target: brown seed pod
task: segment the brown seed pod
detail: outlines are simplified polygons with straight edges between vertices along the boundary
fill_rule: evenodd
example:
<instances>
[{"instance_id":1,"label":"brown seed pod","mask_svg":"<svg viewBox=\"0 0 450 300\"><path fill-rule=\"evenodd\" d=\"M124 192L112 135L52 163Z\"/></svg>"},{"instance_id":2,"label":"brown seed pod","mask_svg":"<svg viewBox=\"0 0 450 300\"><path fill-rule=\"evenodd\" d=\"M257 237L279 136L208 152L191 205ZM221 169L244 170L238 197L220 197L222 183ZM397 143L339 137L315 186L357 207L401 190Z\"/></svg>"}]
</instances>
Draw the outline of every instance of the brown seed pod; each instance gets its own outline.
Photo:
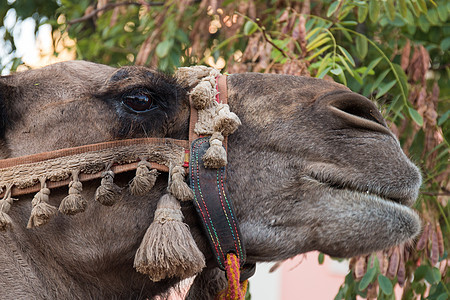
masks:
<instances>
[{"instance_id":1,"label":"brown seed pod","mask_svg":"<svg viewBox=\"0 0 450 300\"><path fill-rule=\"evenodd\" d=\"M382 251L377 251L375 254L376 258L377 258L379 263L379 267L381 271L381 273L384 268L384 252Z\"/></svg>"},{"instance_id":2,"label":"brown seed pod","mask_svg":"<svg viewBox=\"0 0 450 300\"><path fill-rule=\"evenodd\" d=\"M367 299L377 299L378 291L378 282L370 283L367 289Z\"/></svg>"},{"instance_id":3,"label":"brown seed pod","mask_svg":"<svg viewBox=\"0 0 450 300\"><path fill-rule=\"evenodd\" d=\"M355 264L355 278L356 280L360 280L364 275L366 271L366 256L362 256L358 258Z\"/></svg>"},{"instance_id":4,"label":"brown seed pod","mask_svg":"<svg viewBox=\"0 0 450 300\"><path fill-rule=\"evenodd\" d=\"M417 250L421 250L425 249L428 241L431 224L428 222L423 231L421 236L418 241L416 247Z\"/></svg>"},{"instance_id":5,"label":"brown seed pod","mask_svg":"<svg viewBox=\"0 0 450 300\"><path fill-rule=\"evenodd\" d=\"M382 274L386 276L389 265L389 258L386 251L383 251L383 260L382 267L383 265L382 269L380 264L380 269L382 273Z\"/></svg>"},{"instance_id":6,"label":"brown seed pod","mask_svg":"<svg viewBox=\"0 0 450 300\"><path fill-rule=\"evenodd\" d=\"M404 253L404 245L400 245L399 248L399 253L400 255L399 260L399 264L397 274L397 281L402 288L405 282L406 276L405 261L403 253Z\"/></svg>"},{"instance_id":7,"label":"brown seed pod","mask_svg":"<svg viewBox=\"0 0 450 300\"><path fill-rule=\"evenodd\" d=\"M349 268L350 270L354 270L356 261L357 259L357 257L352 257L349 262Z\"/></svg>"},{"instance_id":8,"label":"brown seed pod","mask_svg":"<svg viewBox=\"0 0 450 300\"><path fill-rule=\"evenodd\" d=\"M439 259L439 248L437 234L435 230L433 230L431 236L432 236L432 240L430 258L432 266L435 266L437 263Z\"/></svg>"},{"instance_id":9,"label":"brown seed pod","mask_svg":"<svg viewBox=\"0 0 450 300\"><path fill-rule=\"evenodd\" d=\"M387 273L387 277L391 279L392 279L396 276L398 269L400 259L400 255L399 248L397 247L395 247L390 257L388 270Z\"/></svg>"},{"instance_id":10,"label":"brown seed pod","mask_svg":"<svg viewBox=\"0 0 450 300\"><path fill-rule=\"evenodd\" d=\"M399 266L397 274L397 281L401 288L402 287L403 287L405 282L406 276L405 261L402 259L399 264Z\"/></svg>"},{"instance_id":11,"label":"brown seed pod","mask_svg":"<svg viewBox=\"0 0 450 300\"><path fill-rule=\"evenodd\" d=\"M440 226L439 222L438 224L437 222L436 227L437 239L439 251L439 257L443 257L444 253L444 246L443 235Z\"/></svg>"},{"instance_id":12,"label":"brown seed pod","mask_svg":"<svg viewBox=\"0 0 450 300\"><path fill-rule=\"evenodd\" d=\"M404 251L404 261L408 261L410 257L411 253L412 250L410 246L406 247L403 248L405 248Z\"/></svg>"}]
</instances>

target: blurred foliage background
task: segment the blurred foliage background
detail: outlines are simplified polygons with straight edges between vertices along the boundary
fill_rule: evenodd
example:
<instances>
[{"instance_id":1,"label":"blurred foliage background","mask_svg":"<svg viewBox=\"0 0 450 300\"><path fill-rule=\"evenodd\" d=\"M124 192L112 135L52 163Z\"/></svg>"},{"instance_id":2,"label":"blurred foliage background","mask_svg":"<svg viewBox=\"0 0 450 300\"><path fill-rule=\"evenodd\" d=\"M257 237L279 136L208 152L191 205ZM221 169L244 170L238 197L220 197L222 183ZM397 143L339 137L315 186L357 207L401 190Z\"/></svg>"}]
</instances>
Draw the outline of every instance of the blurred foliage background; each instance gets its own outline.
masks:
<instances>
[{"instance_id":1,"label":"blurred foliage background","mask_svg":"<svg viewBox=\"0 0 450 300\"><path fill-rule=\"evenodd\" d=\"M398 137L406 154L421 167L424 181L416 208L423 218L424 230L415 243L351 259L350 270L335 299L356 299L357 295L372 299L395 299L393 288L397 285L404 288L402 299L450 299L450 277L448 252L450 239L450 182L449 177L450 103L449 99L450 51L450 0L290 0L169 0L165 1L85 0L2 0L0 7L0 67L2 73L36 67L27 63L17 46L24 23L31 24L37 37L46 27L50 37L50 53L40 53L49 62L70 58L83 59L114 66L134 64L150 66L171 73L176 67L197 64L206 64L230 73L247 71L311 76L339 82L377 102L393 131Z\"/></svg>"}]
</instances>

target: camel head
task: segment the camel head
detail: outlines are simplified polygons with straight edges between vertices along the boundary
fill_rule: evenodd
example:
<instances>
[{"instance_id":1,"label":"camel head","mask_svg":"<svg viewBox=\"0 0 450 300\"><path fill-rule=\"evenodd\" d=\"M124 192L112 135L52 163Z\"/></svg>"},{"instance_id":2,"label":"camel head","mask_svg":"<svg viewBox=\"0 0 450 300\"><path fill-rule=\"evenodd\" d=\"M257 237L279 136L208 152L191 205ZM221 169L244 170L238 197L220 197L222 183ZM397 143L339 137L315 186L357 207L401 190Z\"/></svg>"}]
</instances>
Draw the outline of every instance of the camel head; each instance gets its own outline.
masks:
<instances>
[{"instance_id":1,"label":"camel head","mask_svg":"<svg viewBox=\"0 0 450 300\"><path fill-rule=\"evenodd\" d=\"M231 110L239 116L242 124L228 139L228 190L236 211L249 262L279 261L313 249L335 256L346 257L367 253L410 241L420 232L420 220L411 207L417 197L421 181L420 171L406 156L375 105L370 101L339 84L313 78L249 73L228 75L228 102ZM140 67L116 68L80 61L62 63L0 78L0 158L15 157L59 149L121 139L148 137L187 139L189 124L189 87L175 78ZM33 196L22 196L13 205L10 214L15 221L10 232L0 234L0 254L0 265L11 265L12 279L21 282L37 281L35 287L22 288L31 294L42 292L50 298L67 295L73 290L88 296L137 295L149 298L174 283L176 278L154 284L133 269L133 257L147 228L152 221L157 202L167 186L167 175L161 173L150 196L138 197L127 195L112 207L104 207L92 200L100 180L84 184L84 194L89 203L85 212L75 216L56 215L47 225L33 229L25 229L31 207L28 200ZM214 268L212 256L192 205L184 204L183 214L199 247L206 257L207 265L205 272ZM52 189L51 202L57 205L67 192L67 188ZM126 185L134 175L129 172L117 176L118 185ZM0 284L9 285L12 294L21 288L0 276ZM25 266L16 266L13 255L21 258Z\"/></svg>"}]
</instances>

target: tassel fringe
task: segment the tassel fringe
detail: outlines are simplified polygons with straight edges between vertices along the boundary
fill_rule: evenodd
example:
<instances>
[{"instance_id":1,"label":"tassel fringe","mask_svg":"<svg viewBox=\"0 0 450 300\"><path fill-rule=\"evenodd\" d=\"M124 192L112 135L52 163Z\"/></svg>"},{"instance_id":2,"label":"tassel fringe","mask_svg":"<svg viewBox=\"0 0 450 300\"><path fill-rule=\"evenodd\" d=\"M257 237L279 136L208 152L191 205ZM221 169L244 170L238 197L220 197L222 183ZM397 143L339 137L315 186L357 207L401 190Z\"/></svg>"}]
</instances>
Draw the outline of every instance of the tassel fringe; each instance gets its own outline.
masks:
<instances>
[{"instance_id":1,"label":"tassel fringe","mask_svg":"<svg viewBox=\"0 0 450 300\"><path fill-rule=\"evenodd\" d=\"M8 213L11 207L14 200L18 200L11 197L11 193L12 185L9 185L2 200L0 200L0 231L5 231L12 227L12 220Z\"/></svg>"},{"instance_id":2,"label":"tassel fringe","mask_svg":"<svg viewBox=\"0 0 450 300\"><path fill-rule=\"evenodd\" d=\"M138 164L136 171L136 175L130 183L129 186L130 192L132 195L141 196L148 194L153 187L156 181L159 174L156 169L151 169L151 164L145 160L141 160Z\"/></svg>"},{"instance_id":3,"label":"tassel fringe","mask_svg":"<svg viewBox=\"0 0 450 300\"><path fill-rule=\"evenodd\" d=\"M46 178L40 178L41 185L41 189L34 197L32 201L32 209L30 218L26 228L31 228L36 227L47 224L52 216L56 215L57 211L57 208L53 206L48 203L49 199L50 190L46 187Z\"/></svg>"},{"instance_id":4,"label":"tassel fringe","mask_svg":"<svg viewBox=\"0 0 450 300\"><path fill-rule=\"evenodd\" d=\"M202 158L204 162L205 167L210 168L219 168L224 167L227 163L227 154L225 149L222 143L224 138L220 132L214 132L210 139L210 146Z\"/></svg>"},{"instance_id":5,"label":"tassel fringe","mask_svg":"<svg viewBox=\"0 0 450 300\"><path fill-rule=\"evenodd\" d=\"M79 170L74 170L76 171L72 171L72 180L69 184L69 195L64 198L61 202L59 208L59 212L69 215L73 215L85 211L87 205L86 201L81 194L82 190L82 184L78 178Z\"/></svg>"},{"instance_id":6,"label":"tassel fringe","mask_svg":"<svg viewBox=\"0 0 450 300\"><path fill-rule=\"evenodd\" d=\"M182 201L188 201L193 199L194 195L192 190L187 184L185 181L185 170L182 166L177 166L171 169L171 178L169 186L169 192L178 199Z\"/></svg>"},{"instance_id":7,"label":"tassel fringe","mask_svg":"<svg viewBox=\"0 0 450 300\"><path fill-rule=\"evenodd\" d=\"M166 278L177 277L181 279L190 277L200 272L205 266L205 259L202 252L198 248L186 224L182 222L183 217L179 203L170 193L162 196L157 206L153 223L149 227L136 254L134 262L134 266L138 272L149 275L150 279L155 282Z\"/></svg>"},{"instance_id":8,"label":"tassel fringe","mask_svg":"<svg viewBox=\"0 0 450 300\"><path fill-rule=\"evenodd\" d=\"M235 132L241 124L239 117L234 113L230 111L228 104L218 104L216 108L216 115L213 121L214 123L214 131L221 132L223 136L227 136Z\"/></svg>"},{"instance_id":9,"label":"tassel fringe","mask_svg":"<svg viewBox=\"0 0 450 300\"><path fill-rule=\"evenodd\" d=\"M111 170L107 170L102 173L101 185L97 189L95 195L95 200L99 201L103 205L107 206L111 206L119 200L121 199L121 195L122 189L113 182L114 174Z\"/></svg>"}]
</instances>

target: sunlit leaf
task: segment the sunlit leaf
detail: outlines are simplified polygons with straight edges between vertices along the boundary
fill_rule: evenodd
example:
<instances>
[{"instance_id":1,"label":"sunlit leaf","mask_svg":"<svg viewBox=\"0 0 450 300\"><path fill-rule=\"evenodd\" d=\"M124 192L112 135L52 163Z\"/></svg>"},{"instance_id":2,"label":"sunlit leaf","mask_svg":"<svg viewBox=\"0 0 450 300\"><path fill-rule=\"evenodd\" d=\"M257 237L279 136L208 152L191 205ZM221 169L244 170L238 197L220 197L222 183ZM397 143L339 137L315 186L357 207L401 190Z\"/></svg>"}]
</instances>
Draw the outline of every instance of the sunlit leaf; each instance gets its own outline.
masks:
<instances>
[{"instance_id":1,"label":"sunlit leaf","mask_svg":"<svg viewBox=\"0 0 450 300\"><path fill-rule=\"evenodd\" d=\"M156 48L156 55L161 58L162 58L166 57L170 50L173 44L173 40L165 40L158 44L158 45Z\"/></svg>"},{"instance_id":2,"label":"sunlit leaf","mask_svg":"<svg viewBox=\"0 0 450 300\"><path fill-rule=\"evenodd\" d=\"M357 10L358 17L358 21L359 23L363 23L365 21L369 10L367 5L365 4L366 5L359 6Z\"/></svg>"},{"instance_id":3,"label":"sunlit leaf","mask_svg":"<svg viewBox=\"0 0 450 300\"><path fill-rule=\"evenodd\" d=\"M334 69L330 70L331 73L335 75L338 75L342 73L343 71L341 67L339 66L338 66Z\"/></svg>"},{"instance_id":4,"label":"sunlit leaf","mask_svg":"<svg viewBox=\"0 0 450 300\"><path fill-rule=\"evenodd\" d=\"M417 0L417 2L421 10L424 14L427 14L428 10L427 8L426 1L424 0Z\"/></svg>"},{"instance_id":5,"label":"sunlit leaf","mask_svg":"<svg viewBox=\"0 0 450 300\"><path fill-rule=\"evenodd\" d=\"M354 76L354 72L353 71L349 66L345 58L342 56L338 54L338 56L340 60L345 68L350 74L352 76Z\"/></svg>"},{"instance_id":6,"label":"sunlit leaf","mask_svg":"<svg viewBox=\"0 0 450 300\"><path fill-rule=\"evenodd\" d=\"M308 60L306 61L311 61L313 59L326 51L330 48L331 48L331 45L328 45L322 48L318 51L312 55L304 59Z\"/></svg>"},{"instance_id":7,"label":"sunlit leaf","mask_svg":"<svg viewBox=\"0 0 450 300\"><path fill-rule=\"evenodd\" d=\"M338 75L338 77L343 85L347 85L347 80L345 76L344 72L340 72Z\"/></svg>"},{"instance_id":8,"label":"sunlit leaf","mask_svg":"<svg viewBox=\"0 0 450 300\"><path fill-rule=\"evenodd\" d=\"M312 43L306 46L308 47L306 48L308 52L313 50L318 47L319 47L324 44L330 41L331 39L330 37L326 37L314 43Z\"/></svg>"},{"instance_id":9,"label":"sunlit leaf","mask_svg":"<svg viewBox=\"0 0 450 300\"><path fill-rule=\"evenodd\" d=\"M331 53L328 53L321 61L319 66L317 70L317 74L321 74L322 71L327 67L330 62Z\"/></svg>"},{"instance_id":10,"label":"sunlit leaf","mask_svg":"<svg viewBox=\"0 0 450 300\"><path fill-rule=\"evenodd\" d=\"M352 21L341 21L340 24L344 26L354 26L358 24L358 22Z\"/></svg>"},{"instance_id":11,"label":"sunlit leaf","mask_svg":"<svg viewBox=\"0 0 450 300\"><path fill-rule=\"evenodd\" d=\"M321 41L323 39L327 37L328 37L328 33L322 33L320 34L313 39L313 40L308 43L307 47L310 47Z\"/></svg>"},{"instance_id":12,"label":"sunlit leaf","mask_svg":"<svg viewBox=\"0 0 450 300\"><path fill-rule=\"evenodd\" d=\"M398 0L400 11L401 15L406 18L407 14L407 7L406 0Z\"/></svg>"},{"instance_id":13,"label":"sunlit leaf","mask_svg":"<svg viewBox=\"0 0 450 300\"><path fill-rule=\"evenodd\" d=\"M338 7L340 1L338 0L337 0L332 3L331 4L328 9L326 16L329 17L335 12Z\"/></svg>"},{"instance_id":14,"label":"sunlit leaf","mask_svg":"<svg viewBox=\"0 0 450 300\"><path fill-rule=\"evenodd\" d=\"M248 36L249 35L253 34L258 28L258 25L254 22L250 20L249 20L245 23L244 28L244 34Z\"/></svg>"},{"instance_id":15,"label":"sunlit leaf","mask_svg":"<svg viewBox=\"0 0 450 300\"><path fill-rule=\"evenodd\" d=\"M308 32L308 33L305 37L306 40L309 40L310 38L321 30L323 29L321 27L317 27L312 30Z\"/></svg>"},{"instance_id":16,"label":"sunlit leaf","mask_svg":"<svg viewBox=\"0 0 450 300\"><path fill-rule=\"evenodd\" d=\"M388 0L384 1L385 5L388 15L389 18L392 22L395 19L396 9L395 10L394 0Z\"/></svg>"},{"instance_id":17,"label":"sunlit leaf","mask_svg":"<svg viewBox=\"0 0 450 300\"><path fill-rule=\"evenodd\" d=\"M340 46L338 46L338 48L342 53L345 57L350 63L353 67L355 66L355 62L353 58L349 52L344 48Z\"/></svg>"},{"instance_id":18,"label":"sunlit leaf","mask_svg":"<svg viewBox=\"0 0 450 300\"><path fill-rule=\"evenodd\" d=\"M369 3L369 17L372 22L375 23L378 21L380 10L380 5L379 0L370 0Z\"/></svg>"}]
</instances>

